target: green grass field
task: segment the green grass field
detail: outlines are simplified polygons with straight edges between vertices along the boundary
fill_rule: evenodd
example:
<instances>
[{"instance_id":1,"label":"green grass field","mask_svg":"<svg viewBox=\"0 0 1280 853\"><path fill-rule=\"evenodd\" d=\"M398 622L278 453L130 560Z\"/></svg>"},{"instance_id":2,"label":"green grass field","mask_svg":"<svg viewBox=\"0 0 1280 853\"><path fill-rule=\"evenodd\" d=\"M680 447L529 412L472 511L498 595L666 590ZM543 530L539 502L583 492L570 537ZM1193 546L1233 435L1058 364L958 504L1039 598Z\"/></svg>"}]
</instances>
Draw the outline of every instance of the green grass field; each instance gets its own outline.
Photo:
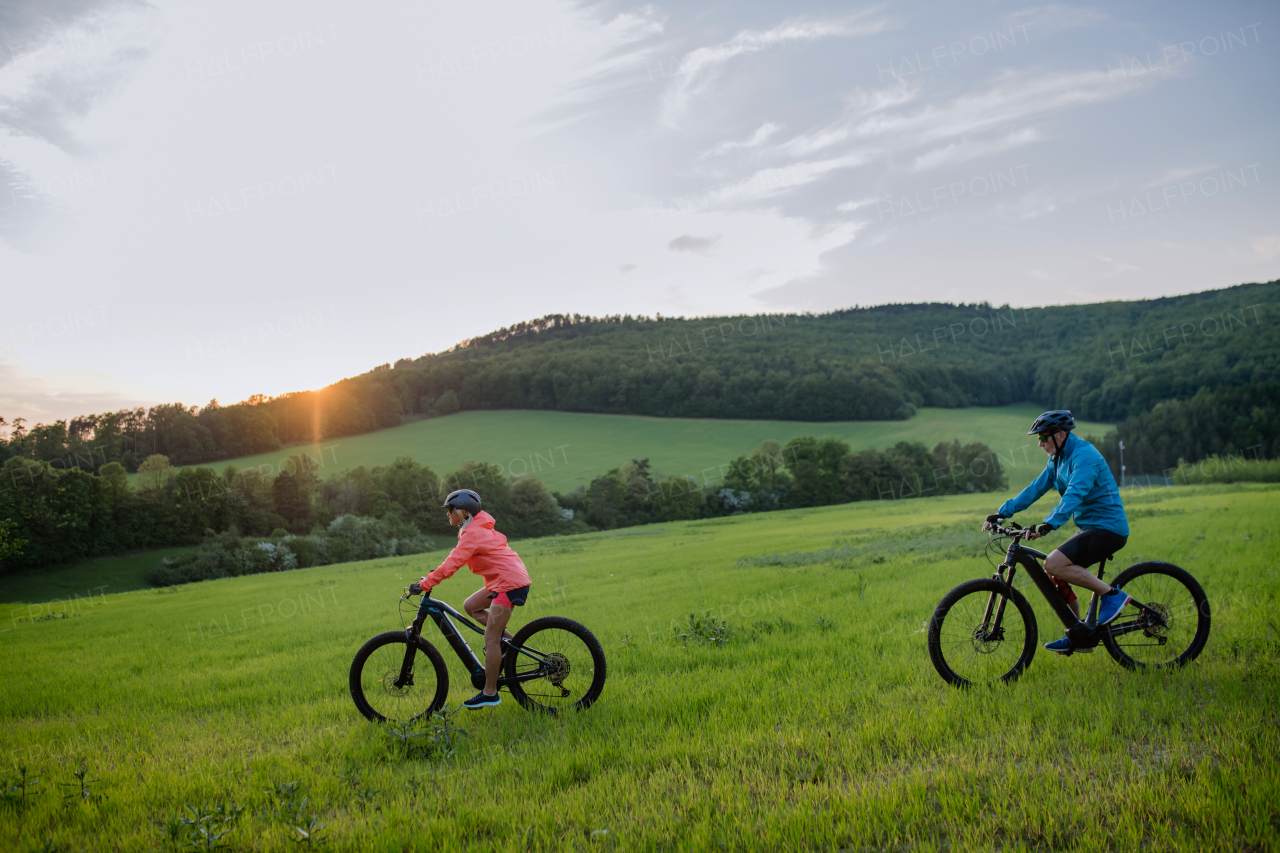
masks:
<instances>
[{"instance_id":1,"label":"green grass field","mask_svg":"<svg viewBox=\"0 0 1280 853\"><path fill-rule=\"evenodd\" d=\"M512 625L552 612L578 619L596 631L608 654L610 678L597 705L562 719L530 714L508 699L498 708L456 716L467 735L452 760L406 759L356 713L345 686L350 659L366 638L404 625L395 609L400 589L439 561L441 553L77 599L68 618L54 618L57 604L8 607L0 633L5 688L0 703L7 797L0 809L0 850L172 850L165 827L190 805L231 797L246 809L223 842L231 850L291 850L299 834L272 809L264 790L296 780L327 849L356 851L449 850L1274 850L1280 842L1280 636L1276 486L1184 486L1126 494L1134 530L1121 564L1163 557L1197 575L1213 601L1213 635L1199 660L1182 671L1135 674L1118 667L1105 652L1062 659L1041 650L1023 679L1009 687L962 692L943 684L929 664L922 627L942 594L962 580L990 574L975 527L993 501L983 495L843 505L530 541L520 546L537 590ZM852 539L863 543L854 562L743 568L738 560L771 553L812 552ZM692 611L724 618L735 631L724 647L682 647L671 635ZM465 571L439 589L456 606L479 583ZM24 804L13 787L20 764L41 777ZM448 650L453 706L472 693ZM1058 636L1046 604L1033 597L1044 641ZM61 585L36 599L65 598ZM87 789L72 776L83 765Z\"/></svg>"},{"instance_id":2,"label":"green grass field","mask_svg":"<svg viewBox=\"0 0 1280 853\"><path fill-rule=\"evenodd\" d=\"M323 463L322 476L359 466L383 465L404 454L445 476L469 460L497 463L510 475L533 474L554 490L569 491L633 458L649 458L659 473L666 475L695 475L750 452L766 439L784 442L795 436L833 436L849 443L854 449L885 448L901 440L919 441L931 448L941 441L983 442L1004 457L1021 459L1036 446L1025 433L1042 408L1032 403L992 408L924 409L907 421L873 421L821 423L688 419L530 411L479 411L420 421L364 435L330 440L314 446L295 447L229 461L238 468L269 465L273 473L290 454L306 452ZM1079 434L1102 436L1110 426L1101 423L1079 422Z\"/></svg>"},{"instance_id":3,"label":"green grass field","mask_svg":"<svg viewBox=\"0 0 1280 853\"><path fill-rule=\"evenodd\" d=\"M0 576L0 603L24 602L35 603L71 599L78 595L83 598L151 588L144 576L163 559L198 551L200 546L177 546L115 556L93 558L65 566L59 566L39 572Z\"/></svg>"}]
</instances>

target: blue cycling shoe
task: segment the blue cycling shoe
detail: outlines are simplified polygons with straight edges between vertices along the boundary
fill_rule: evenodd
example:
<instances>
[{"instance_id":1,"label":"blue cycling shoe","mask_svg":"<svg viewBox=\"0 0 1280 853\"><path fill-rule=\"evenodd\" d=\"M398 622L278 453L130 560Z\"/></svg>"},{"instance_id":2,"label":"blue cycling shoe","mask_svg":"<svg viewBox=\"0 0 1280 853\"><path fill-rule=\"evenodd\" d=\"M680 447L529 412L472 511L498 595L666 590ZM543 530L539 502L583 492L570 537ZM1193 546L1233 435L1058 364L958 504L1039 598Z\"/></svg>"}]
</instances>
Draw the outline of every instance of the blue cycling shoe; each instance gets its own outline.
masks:
<instances>
[{"instance_id":1,"label":"blue cycling shoe","mask_svg":"<svg viewBox=\"0 0 1280 853\"><path fill-rule=\"evenodd\" d=\"M1077 653L1090 653L1094 651L1093 647L1085 648L1074 647L1068 637L1064 635L1061 639L1045 644L1046 649L1060 654Z\"/></svg>"},{"instance_id":2,"label":"blue cycling shoe","mask_svg":"<svg viewBox=\"0 0 1280 853\"><path fill-rule=\"evenodd\" d=\"M1108 624L1116 618L1124 607L1131 601L1131 597L1118 588L1113 588L1112 592L1102 596L1098 614L1097 624L1100 626Z\"/></svg>"},{"instance_id":3,"label":"blue cycling shoe","mask_svg":"<svg viewBox=\"0 0 1280 853\"><path fill-rule=\"evenodd\" d=\"M475 710L486 707L499 706L501 701L499 694L489 695L482 691L475 696L463 702L463 706L469 710Z\"/></svg>"}]
</instances>

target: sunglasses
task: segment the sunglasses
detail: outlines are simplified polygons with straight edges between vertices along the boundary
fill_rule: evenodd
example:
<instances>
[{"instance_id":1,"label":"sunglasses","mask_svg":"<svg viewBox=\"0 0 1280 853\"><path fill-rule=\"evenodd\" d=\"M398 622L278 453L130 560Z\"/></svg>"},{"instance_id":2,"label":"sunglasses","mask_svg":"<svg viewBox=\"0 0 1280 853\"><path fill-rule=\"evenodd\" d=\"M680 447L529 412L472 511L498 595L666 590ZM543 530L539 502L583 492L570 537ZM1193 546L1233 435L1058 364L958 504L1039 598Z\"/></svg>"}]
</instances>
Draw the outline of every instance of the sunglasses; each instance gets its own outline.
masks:
<instances>
[{"instance_id":1,"label":"sunglasses","mask_svg":"<svg viewBox=\"0 0 1280 853\"><path fill-rule=\"evenodd\" d=\"M1041 444L1045 444L1051 440L1052 434L1042 434L1038 436L1038 442Z\"/></svg>"}]
</instances>

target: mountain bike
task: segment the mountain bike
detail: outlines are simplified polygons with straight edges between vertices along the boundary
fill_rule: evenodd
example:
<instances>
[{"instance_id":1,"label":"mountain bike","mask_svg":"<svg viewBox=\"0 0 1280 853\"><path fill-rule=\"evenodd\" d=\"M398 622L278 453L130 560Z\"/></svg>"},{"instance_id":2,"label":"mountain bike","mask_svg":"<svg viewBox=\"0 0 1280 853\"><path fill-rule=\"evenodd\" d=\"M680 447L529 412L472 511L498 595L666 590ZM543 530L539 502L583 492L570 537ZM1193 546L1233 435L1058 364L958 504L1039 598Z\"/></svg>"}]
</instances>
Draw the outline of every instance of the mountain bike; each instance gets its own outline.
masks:
<instances>
[{"instance_id":1,"label":"mountain bike","mask_svg":"<svg viewBox=\"0 0 1280 853\"><path fill-rule=\"evenodd\" d=\"M483 636L485 630L444 602L434 598L414 584L398 599L402 618L404 603L419 593L425 595L412 622L403 630L385 632L368 640L354 656L349 675L349 689L358 710L371 721L414 722L443 708L448 696L448 670L439 651L422 636L422 627L429 616L470 675L473 687L483 689L486 669L463 637L459 624ZM528 622L510 639L502 638L502 676L498 680L523 708L555 714L568 710L584 710L599 698L606 678L606 661L602 647L592 632L575 620L548 615Z\"/></svg>"},{"instance_id":2,"label":"mountain bike","mask_svg":"<svg viewBox=\"0 0 1280 853\"><path fill-rule=\"evenodd\" d=\"M992 577L966 581L947 593L936 607L928 626L928 650L934 666L943 679L955 686L1014 681L1028 668L1038 647L1037 620L1026 597L1014 586L1014 576L1021 565L1064 625L1073 647L1065 655L1094 650L1100 643L1120 665L1132 670L1181 666L1196 658L1206 645L1210 629L1210 607L1201 585L1185 570L1170 563L1154 561L1137 563L1121 572L1112 583L1130 595L1133 599L1109 625L1096 625L1100 596L1094 592L1084 620L1078 619L1039 561L1048 555L1022 543L1033 530L1008 521L1008 526L993 525L988 549L1003 538L1011 539L1004 558ZM1096 574L1101 580L1110 555L1099 563Z\"/></svg>"}]
</instances>

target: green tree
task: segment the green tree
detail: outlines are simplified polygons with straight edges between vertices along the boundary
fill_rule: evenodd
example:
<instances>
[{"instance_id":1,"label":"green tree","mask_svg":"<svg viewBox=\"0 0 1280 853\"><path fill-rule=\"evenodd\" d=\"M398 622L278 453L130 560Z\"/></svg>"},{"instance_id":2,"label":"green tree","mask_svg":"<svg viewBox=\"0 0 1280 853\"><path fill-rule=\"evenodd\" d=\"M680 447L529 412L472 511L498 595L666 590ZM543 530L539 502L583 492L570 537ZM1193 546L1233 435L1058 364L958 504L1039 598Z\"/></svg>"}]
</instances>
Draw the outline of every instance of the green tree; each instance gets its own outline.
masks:
<instances>
[{"instance_id":1,"label":"green tree","mask_svg":"<svg viewBox=\"0 0 1280 853\"><path fill-rule=\"evenodd\" d=\"M16 534L16 523L9 518L0 518L0 573L3 573L5 560L22 555L22 546L26 544L25 540L19 538Z\"/></svg>"},{"instance_id":2,"label":"green tree","mask_svg":"<svg viewBox=\"0 0 1280 853\"><path fill-rule=\"evenodd\" d=\"M137 476L138 490L140 495L150 500L156 500L160 498L170 483L175 472L168 457L162 454L152 454L145 459L138 468Z\"/></svg>"},{"instance_id":3,"label":"green tree","mask_svg":"<svg viewBox=\"0 0 1280 853\"><path fill-rule=\"evenodd\" d=\"M696 483L685 477L669 477L655 485L652 501L652 511L655 521L671 521L697 518L701 515L705 501L704 491L697 487Z\"/></svg>"},{"instance_id":4,"label":"green tree","mask_svg":"<svg viewBox=\"0 0 1280 853\"><path fill-rule=\"evenodd\" d=\"M127 502L132 495L128 480L128 475L124 467L118 462L109 462L99 468L98 475L101 480L103 497L108 509L112 511Z\"/></svg>"},{"instance_id":5,"label":"green tree","mask_svg":"<svg viewBox=\"0 0 1280 853\"><path fill-rule=\"evenodd\" d=\"M561 508L542 482L534 478L524 477L512 484L510 505L502 524L502 530L512 537L527 538L549 535L561 521Z\"/></svg>"},{"instance_id":6,"label":"green tree","mask_svg":"<svg viewBox=\"0 0 1280 853\"><path fill-rule=\"evenodd\" d=\"M460 407L458 396L452 389L448 389L435 401L434 408L441 416L450 415L458 411Z\"/></svg>"}]
</instances>

